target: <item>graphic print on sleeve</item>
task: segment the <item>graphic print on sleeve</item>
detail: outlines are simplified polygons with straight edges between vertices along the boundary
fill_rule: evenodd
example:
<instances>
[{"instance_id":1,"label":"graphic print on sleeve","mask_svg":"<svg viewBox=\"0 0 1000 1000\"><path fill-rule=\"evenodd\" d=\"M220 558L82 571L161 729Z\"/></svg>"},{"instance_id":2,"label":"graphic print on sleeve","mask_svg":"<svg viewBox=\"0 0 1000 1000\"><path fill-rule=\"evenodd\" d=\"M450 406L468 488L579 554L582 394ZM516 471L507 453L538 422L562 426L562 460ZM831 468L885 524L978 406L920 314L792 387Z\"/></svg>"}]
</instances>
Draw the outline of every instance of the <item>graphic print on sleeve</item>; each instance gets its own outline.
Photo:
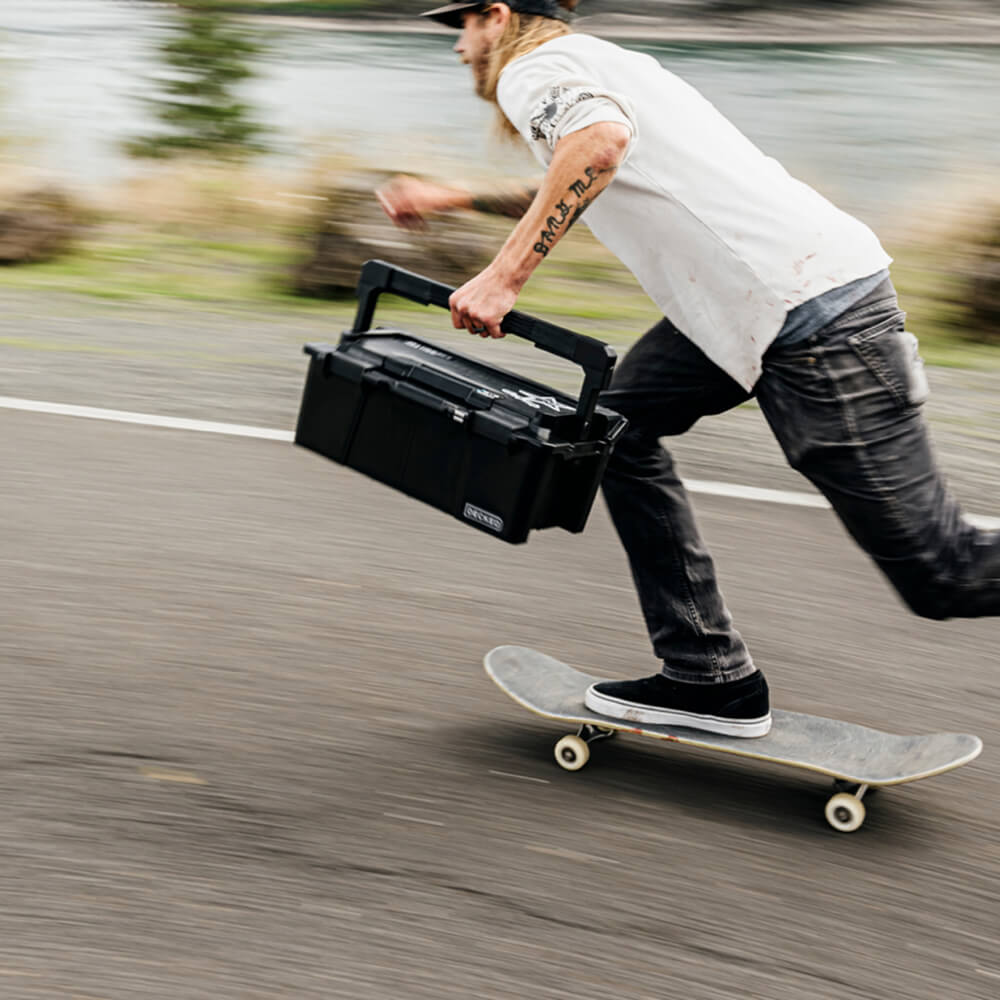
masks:
<instances>
[{"instance_id":1,"label":"graphic print on sleeve","mask_svg":"<svg viewBox=\"0 0 1000 1000\"><path fill-rule=\"evenodd\" d=\"M568 111L582 101L593 99L596 95L591 91L577 87L566 87L554 85L549 90L530 120L530 133L533 140L544 139L550 147L554 146L556 138L556 129Z\"/></svg>"}]
</instances>

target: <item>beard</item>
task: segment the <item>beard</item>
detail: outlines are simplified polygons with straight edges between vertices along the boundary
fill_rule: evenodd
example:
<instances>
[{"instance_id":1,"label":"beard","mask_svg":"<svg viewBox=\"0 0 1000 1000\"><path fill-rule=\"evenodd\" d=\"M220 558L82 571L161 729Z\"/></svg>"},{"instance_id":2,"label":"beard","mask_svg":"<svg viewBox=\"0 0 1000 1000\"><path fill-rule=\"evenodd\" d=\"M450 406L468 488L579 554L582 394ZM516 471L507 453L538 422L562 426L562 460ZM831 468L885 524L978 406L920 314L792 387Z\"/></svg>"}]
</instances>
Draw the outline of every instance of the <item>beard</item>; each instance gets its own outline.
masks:
<instances>
[{"instance_id":1,"label":"beard","mask_svg":"<svg viewBox=\"0 0 1000 1000\"><path fill-rule=\"evenodd\" d=\"M484 99L489 99L487 92L488 69L492 52L490 48L486 48L483 52L479 53L475 59L470 61L470 68L473 75L474 89L477 96Z\"/></svg>"}]
</instances>

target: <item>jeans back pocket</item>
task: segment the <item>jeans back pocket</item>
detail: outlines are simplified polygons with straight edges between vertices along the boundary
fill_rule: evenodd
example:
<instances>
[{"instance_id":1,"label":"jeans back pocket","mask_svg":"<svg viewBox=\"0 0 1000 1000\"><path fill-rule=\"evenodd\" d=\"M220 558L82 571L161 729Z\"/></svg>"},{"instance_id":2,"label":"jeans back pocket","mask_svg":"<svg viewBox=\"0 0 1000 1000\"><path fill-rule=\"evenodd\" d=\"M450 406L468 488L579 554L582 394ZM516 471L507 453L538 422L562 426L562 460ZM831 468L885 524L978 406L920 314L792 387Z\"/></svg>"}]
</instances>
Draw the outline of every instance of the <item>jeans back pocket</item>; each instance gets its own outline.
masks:
<instances>
[{"instance_id":1,"label":"jeans back pocket","mask_svg":"<svg viewBox=\"0 0 1000 1000\"><path fill-rule=\"evenodd\" d=\"M880 324L871 329L849 335L846 339L851 348L874 376L888 391L900 408L921 406L930 394L923 360L920 356L917 337L905 330L901 316Z\"/></svg>"}]
</instances>

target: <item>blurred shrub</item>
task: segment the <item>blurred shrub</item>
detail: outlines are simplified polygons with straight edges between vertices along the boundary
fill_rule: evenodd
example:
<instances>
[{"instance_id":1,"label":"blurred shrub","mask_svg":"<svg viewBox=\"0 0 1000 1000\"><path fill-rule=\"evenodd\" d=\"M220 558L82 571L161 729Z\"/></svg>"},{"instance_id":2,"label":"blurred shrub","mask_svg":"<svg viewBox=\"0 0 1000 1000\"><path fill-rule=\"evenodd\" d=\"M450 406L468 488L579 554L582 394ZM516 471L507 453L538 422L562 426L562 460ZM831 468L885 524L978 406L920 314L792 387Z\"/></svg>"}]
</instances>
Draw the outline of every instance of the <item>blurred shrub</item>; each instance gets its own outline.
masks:
<instances>
[{"instance_id":1,"label":"blurred shrub","mask_svg":"<svg viewBox=\"0 0 1000 1000\"><path fill-rule=\"evenodd\" d=\"M235 96L234 88L254 75L250 60L260 53L260 47L242 30L233 26L227 16L199 5L178 13L178 24L161 49L161 55L167 67L161 95L149 101L162 127L156 133L127 142L125 149L136 157L163 158L182 153L201 151L232 158L244 157L263 148L257 139L264 129L252 119L250 107Z\"/></svg>"},{"instance_id":2,"label":"blurred shrub","mask_svg":"<svg viewBox=\"0 0 1000 1000\"><path fill-rule=\"evenodd\" d=\"M341 177L335 185L325 189L318 204L322 206L309 228L310 254L294 270L291 283L298 294L317 297L337 297L354 293L362 263L371 258L387 258L397 265L457 286L479 273L491 260L499 245L490 227L485 227L472 215L460 213L430 219L426 229L415 231L397 229L385 215L372 192L385 176L373 171Z\"/></svg>"},{"instance_id":3,"label":"blurred shrub","mask_svg":"<svg viewBox=\"0 0 1000 1000\"><path fill-rule=\"evenodd\" d=\"M985 213L985 217L972 224L957 256L957 276L955 301L956 317L961 325L958 332L963 339L1000 346L1000 205Z\"/></svg>"},{"instance_id":4,"label":"blurred shrub","mask_svg":"<svg viewBox=\"0 0 1000 1000\"><path fill-rule=\"evenodd\" d=\"M70 249L81 227L83 215L67 195L54 188L43 188L10 197L0 213L0 264L9 265L49 260L66 252Z\"/></svg>"}]
</instances>

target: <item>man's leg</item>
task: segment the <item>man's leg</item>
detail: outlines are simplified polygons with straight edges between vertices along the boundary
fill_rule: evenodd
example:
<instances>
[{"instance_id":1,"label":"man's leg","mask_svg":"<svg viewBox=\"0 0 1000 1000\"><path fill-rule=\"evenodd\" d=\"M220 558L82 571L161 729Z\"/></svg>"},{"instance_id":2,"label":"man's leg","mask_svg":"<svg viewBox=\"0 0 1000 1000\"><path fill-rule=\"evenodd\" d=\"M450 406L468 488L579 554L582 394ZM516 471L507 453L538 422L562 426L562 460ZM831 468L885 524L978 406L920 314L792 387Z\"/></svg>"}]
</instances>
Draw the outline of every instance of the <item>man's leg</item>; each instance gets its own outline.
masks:
<instances>
[{"instance_id":1,"label":"man's leg","mask_svg":"<svg viewBox=\"0 0 1000 1000\"><path fill-rule=\"evenodd\" d=\"M610 389L602 396L602 404L625 415L631 423L612 454L603 482L604 497L628 557L655 653L663 662L662 674L639 681L603 683L588 691L587 704L594 710L620 718L694 726L737 735L762 735L770 726L766 686L733 622L717 585L713 563L698 530L688 496L659 437L685 432L702 416L728 410L749 398L747 393L670 324L663 320L636 343L616 372Z\"/></svg>"},{"instance_id":2,"label":"man's leg","mask_svg":"<svg viewBox=\"0 0 1000 1000\"><path fill-rule=\"evenodd\" d=\"M806 344L784 352L774 349L767 355L757 393L762 409L793 467L804 473L829 500L848 531L884 572L909 607L919 615L935 619L1000 615L1000 532L980 531L967 522L938 469L921 408L927 390L912 336L906 333L891 285L887 284Z\"/></svg>"},{"instance_id":3,"label":"man's leg","mask_svg":"<svg viewBox=\"0 0 1000 1000\"><path fill-rule=\"evenodd\" d=\"M676 472L672 456L661 446L656 432L639 425L629 429L617 445L603 481L603 491L614 524L628 556L641 607L656 656L663 661L663 673L675 681L708 683L737 680L754 672L751 656L735 627L717 583L712 559L701 537L687 493Z\"/></svg>"}]
</instances>

